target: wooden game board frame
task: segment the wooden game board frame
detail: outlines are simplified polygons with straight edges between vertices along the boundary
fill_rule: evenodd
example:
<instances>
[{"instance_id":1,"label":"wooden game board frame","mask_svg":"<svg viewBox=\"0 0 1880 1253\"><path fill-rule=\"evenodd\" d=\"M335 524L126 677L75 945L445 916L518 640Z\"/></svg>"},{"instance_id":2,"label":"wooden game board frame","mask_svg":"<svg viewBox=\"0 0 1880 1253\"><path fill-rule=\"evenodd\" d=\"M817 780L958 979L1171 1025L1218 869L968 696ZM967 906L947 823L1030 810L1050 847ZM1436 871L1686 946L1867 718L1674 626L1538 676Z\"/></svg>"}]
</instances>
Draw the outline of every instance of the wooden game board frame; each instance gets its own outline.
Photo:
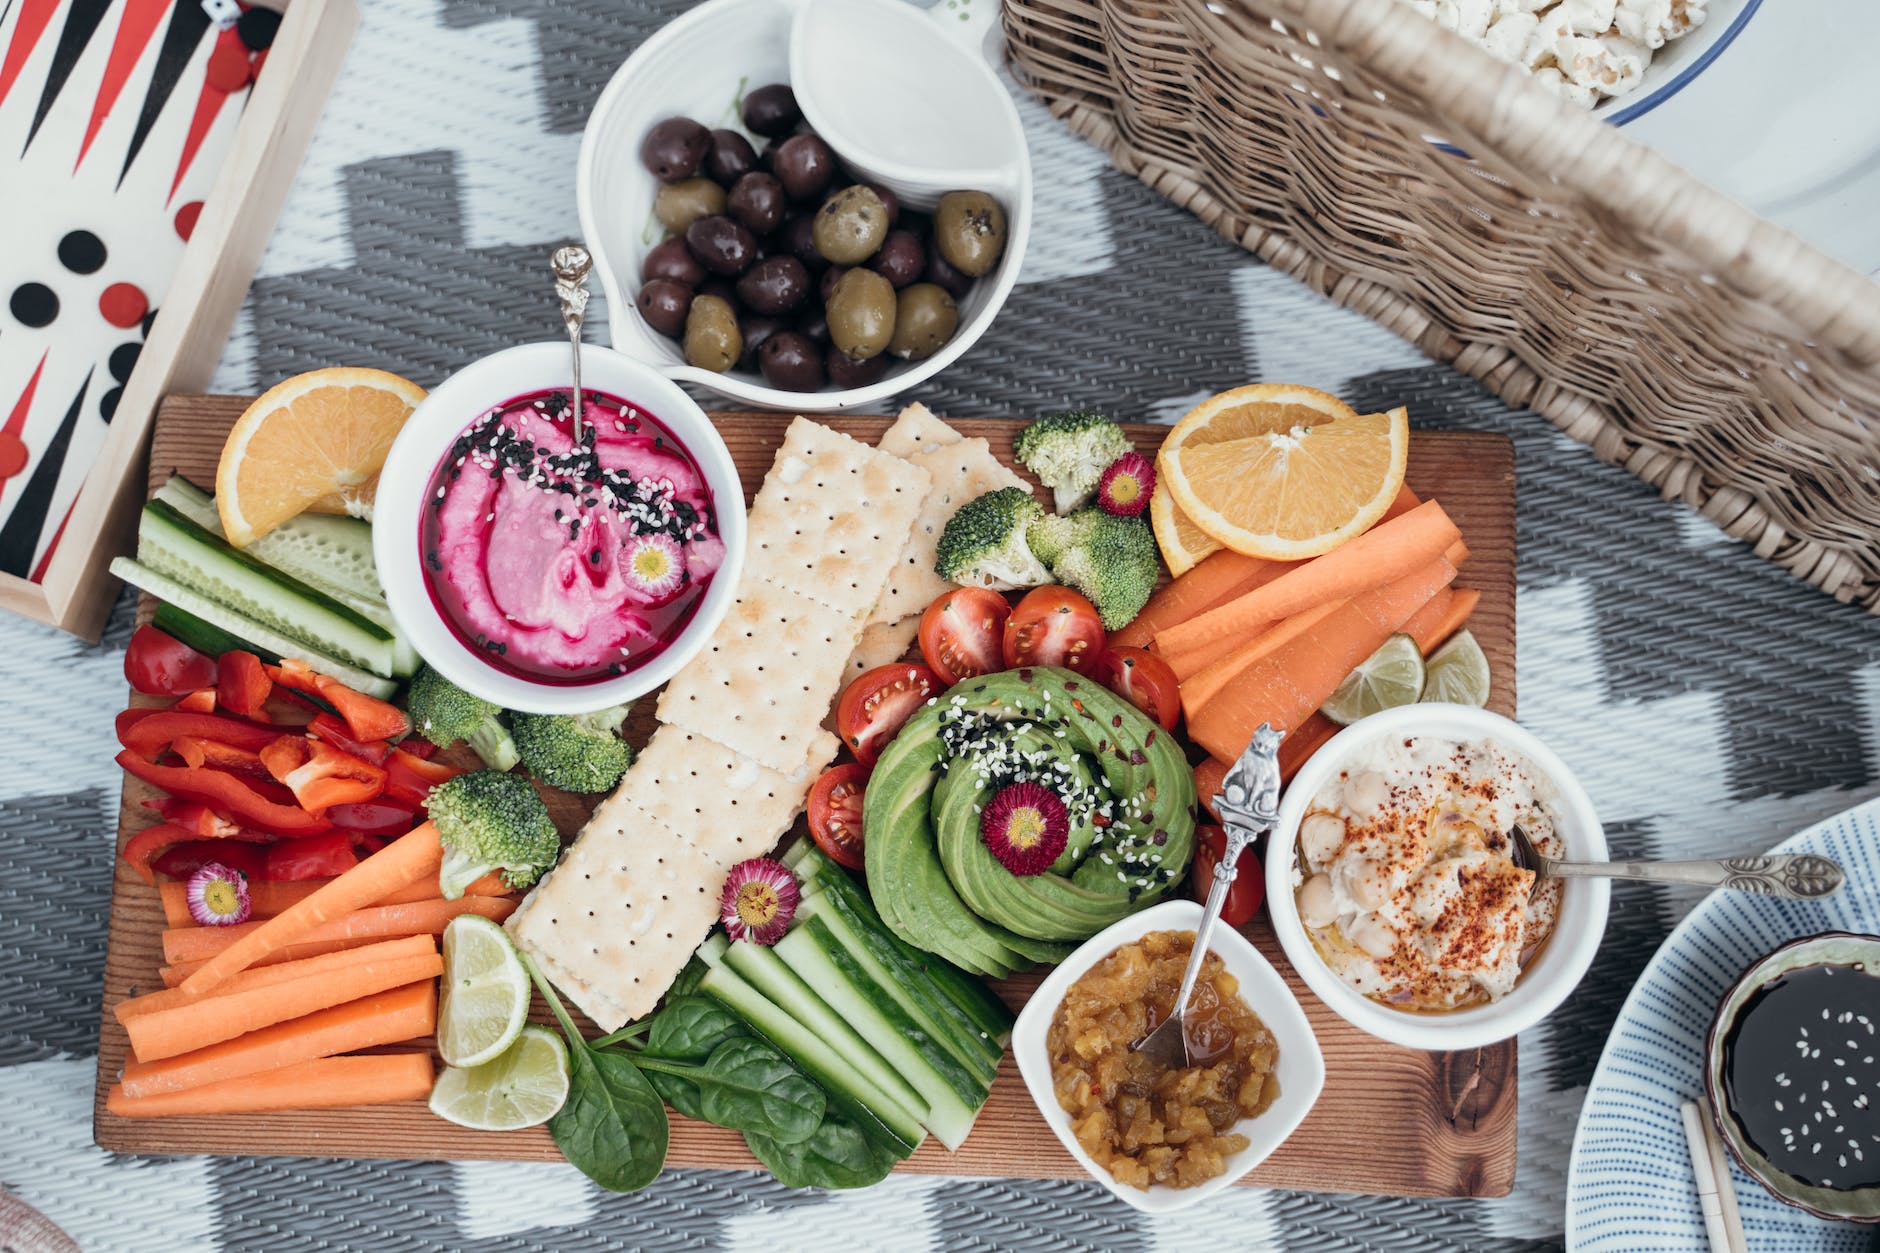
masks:
<instances>
[{"instance_id":1,"label":"wooden game board frame","mask_svg":"<svg viewBox=\"0 0 1880 1253\"><path fill-rule=\"evenodd\" d=\"M97 640L120 585L107 571L111 557L130 550L136 514L143 501L145 454L159 401L170 392L206 389L360 20L355 0L268 0L282 9L283 19L234 136L136 366L127 382L106 439L88 473L41 583L0 572L0 606L91 640Z\"/></svg>"}]
</instances>

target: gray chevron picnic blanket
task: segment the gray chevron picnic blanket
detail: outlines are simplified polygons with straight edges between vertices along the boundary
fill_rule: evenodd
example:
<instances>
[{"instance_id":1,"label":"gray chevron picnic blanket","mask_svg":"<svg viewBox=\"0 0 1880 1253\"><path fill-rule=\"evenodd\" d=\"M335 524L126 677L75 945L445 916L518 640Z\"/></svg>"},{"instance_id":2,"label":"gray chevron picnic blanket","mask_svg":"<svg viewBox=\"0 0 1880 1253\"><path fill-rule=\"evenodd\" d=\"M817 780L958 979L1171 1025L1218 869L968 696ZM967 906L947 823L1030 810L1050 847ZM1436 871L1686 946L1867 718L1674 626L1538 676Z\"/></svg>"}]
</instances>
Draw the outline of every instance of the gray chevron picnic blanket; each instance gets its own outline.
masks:
<instances>
[{"instance_id":1,"label":"gray chevron picnic blanket","mask_svg":"<svg viewBox=\"0 0 1880 1253\"><path fill-rule=\"evenodd\" d=\"M1203 395L1256 378L1313 383L1367 410L1406 403L1417 426L1502 430L1515 440L1519 472L1519 688L1522 721L1554 744L1589 784L1619 855L1709 855L1757 850L1880 790L1880 620L1831 603L1552 429L1262 265L1156 197L1023 99L1037 172L1036 224L1023 278L987 340L914 396L942 413L1028 415L1074 402L1133 418L1172 420ZM98 648L12 618L0 619L0 679L8 743L0 755L0 1182L93 1250L569 1250L610 1249L1147 1250L1152 1248L1522 1250L1559 1247L1574 1119L1611 1022L1639 969L1695 898L1661 887L1618 885L1608 937L1590 977L1562 1011L1521 1038L1520 1167L1513 1195L1492 1201L1417 1201L1237 1189L1155 1226L1090 1184L899 1177L859 1194L792 1194L760 1173L672 1170L635 1197L605 1195L567 1166L235 1158L131 1159L92 1147L90 1110L119 772L111 760L131 602L126 598ZM380 365L429 385L478 354L559 332L543 281L547 252L576 233L572 170L588 105L635 45L685 7L684 0L365 0L363 25L216 378L219 390L250 392L294 371L330 364Z\"/></svg>"}]
</instances>

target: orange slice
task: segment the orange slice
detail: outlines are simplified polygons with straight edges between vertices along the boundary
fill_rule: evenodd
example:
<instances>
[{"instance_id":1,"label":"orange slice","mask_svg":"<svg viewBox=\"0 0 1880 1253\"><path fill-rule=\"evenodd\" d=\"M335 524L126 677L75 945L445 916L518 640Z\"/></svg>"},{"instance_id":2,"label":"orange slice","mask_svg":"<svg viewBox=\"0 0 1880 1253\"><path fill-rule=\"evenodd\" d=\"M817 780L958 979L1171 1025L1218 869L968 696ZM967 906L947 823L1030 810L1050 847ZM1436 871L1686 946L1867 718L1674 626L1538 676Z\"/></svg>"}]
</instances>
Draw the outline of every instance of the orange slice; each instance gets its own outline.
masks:
<instances>
[{"instance_id":1,"label":"orange slice","mask_svg":"<svg viewBox=\"0 0 1880 1253\"><path fill-rule=\"evenodd\" d=\"M1172 576L1178 577L1222 546L1198 527L1176 506L1165 483L1159 480L1152 495L1149 511L1150 521L1164 560Z\"/></svg>"},{"instance_id":2,"label":"orange slice","mask_svg":"<svg viewBox=\"0 0 1880 1253\"><path fill-rule=\"evenodd\" d=\"M1168 488L1174 505L1200 530L1224 546L1247 555L1276 560L1297 560L1323 554L1367 529L1386 511L1402 484L1407 459L1408 426L1406 409L1361 416L1329 394L1299 386L1264 384L1233 389L1202 402L1175 426L1157 454L1158 477Z\"/></svg>"},{"instance_id":3,"label":"orange slice","mask_svg":"<svg viewBox=\"0 0 1880 1253\"><path fill-rule=\"evenodd\" d=\"M396 435L426 393L414 383L384 371L359 368L328 368L290 377L258 398L234 425L225 444L217 472L216 501L225 534L231 543L243 547L287 520L310 509L369 517L378 474Z\"/></svg>"}]
</instances>

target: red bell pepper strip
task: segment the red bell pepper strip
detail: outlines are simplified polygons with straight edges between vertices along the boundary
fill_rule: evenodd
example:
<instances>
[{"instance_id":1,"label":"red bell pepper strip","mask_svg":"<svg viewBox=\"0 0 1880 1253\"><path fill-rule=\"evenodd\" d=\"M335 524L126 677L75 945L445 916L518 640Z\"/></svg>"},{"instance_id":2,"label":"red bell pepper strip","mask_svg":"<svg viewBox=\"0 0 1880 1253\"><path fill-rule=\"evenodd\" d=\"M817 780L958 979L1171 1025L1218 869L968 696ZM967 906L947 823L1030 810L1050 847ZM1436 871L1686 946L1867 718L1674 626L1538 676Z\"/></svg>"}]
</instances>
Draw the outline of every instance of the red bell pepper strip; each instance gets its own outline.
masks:
<instances>
[{"instance_id":1,"label":"red bell pepper strip","mask_svg":"<svg viewBox=\"0 0 1880 1253\"><path fill-rule=\"evenodd\" d=\"M354 837L369 836L401 836L418 826L419 818L414 810L381 798L374 801L330 806L325 812L325 816L335 829L349 831Z\"/></svg>"},{"instance_id":2,"label":"red bell pepper strip","mask_svg":"<svg viewBox=\"0 0 1880 1253\"><path fill-rule=\"evenodd\" d=\"M171 879L186 880L205 864L216 863L237 871L252 882L263 878L265 866L264 846L252 843L192 840L174 845L156 856L151 863L153 869Z\"/></svg>"},{"instance_id":3,"label":"red bell pepper strip","mask_svg":"<svg viewBox=\"0 0 1880 1253\"><path fill-rule=\"evenodd\" d=\"M128 644L124 664L125 677L136 691L151 695L182 696L216 682L216 661L151 625L147 624L137 628Z\"/></svg>"},{"instance_id":4,"label":"red bell pepper strip","mask_svg":"<svg viewBox=\"0 0 1880 1253\"><path fill-rule=\"evenodd\" d=\"M154 760L177 739L186 738L209 741L257 752L282 734L280 729L216 715L168 710L120 726L120 744L148 760Z\"/></svg>"},{"instance_id":5,"label":"red bell pepper strip","mask_svg":"<svg viewBox=\"0 0 1880 1253\"><path fill-rule=\"evenodd\" d=\"M264 707L274 685L256 654L241 650L232 650L222 654L217 663L217 694L221 705L231 712L250 719L264 720Z\"/></svg>"},{"instance_id":6,"label":"red bell pepper strip","mask_svg":"<svg viewBox=\"0 0 1880 1253\"><path fill-rule=\"evenodd\" d=\"M193 713L212 714L216 707L217 688L213 687L203 687L181 698L172 707L172 711Z\"/></svg>"},{"instance_id":7,"label":"red bell pepper strip","mask_svg":"<svg viewBox=\"0 0 1880 1253\"><path fill-rule=\"evenodd\" d=\"M167 711L164 707L135 707L124 710L117 714L115 720L115 733L122 743L129 727L147 718Z\"/></svg>"},{"instance_id":8,"label":"red bell pepper strip","mask_svg":"<svg viewBox=\"0 0 1880 1253\"><path fill-rule=\"evenodd\" d=\"M316 813L334 804L353 803L374 799L384 791L387 771L321 741L285 734L260 751L261 760L275 779L287 786L303 809Z\"/></svg>"},{"instance_id":9,"label":"red bell pepper strip","mask_svg":"<svg viewBox=\"0 0 1880 1253\"><path fill-rule=\"evenodd\" d=\"M285 840L271 845L265 850L260 876L263 880L290 881L335 877L355 867L360 859L349 832L335 831L324 835Z\"/></svg>"},{"instance_id":10,"label":"red bell pepper strip","mask_svg":"<svg viewBox=\"0 0 1880 1253\"><path fill-rule=\"evenodd\" d=\"M327 713L319 713L308 725L306 733L373 765L382 765L391 751L391 745L383 740L361 741L354 738L347 724L339 718Z\"/></svg>"},{"instance_id":11,"label":"red bell pepper strip","mask_svg":"<svg viewBox=\"0 0 1880 1253\"><path fill-rule=\"evenodd\" d=\"M289 836L320 834L332 828L330 822L297 806L271 801L260 785L253 785L238 775L212 768L159 764L127 748L116 756L117 763L130 774L179 798L203 803L247 828Z\"/></svg>"},{"instance_id":12,"label":"red bell pepper strip","mask_svg":"<svg viewBox=\"0 0 1880 1253\"><path fill-rule=\"evenodd\" d=\"M166 796L143 802L144 806L157 812L168 822L203 838L231 838L244 829L204 804Z\"/></svg>"},{"instance_id":13,"label":"red bell pepper strip","mask_svg":"<svg viewBox=\"0 0 1880 1253\"><path fill-rule=\"evenodd\" d=\"M402 748L393 749L385 764L386 777L384 795L388 800L418 808L423 806L431 788L463 771L438 761L420 758Z\"/></svg>"},{"instance_id":14,"label":"red bell pepper strip","mask_svg":"<svg viewBox=\"0 0 1880 1253\"><path fill-rule=\"evenodd\" d=\"M275 682L301 692L315 695L337 710L356 738L362 741L399 739L410 732L409 718L404 712L384 701L355 691L337 680L314 671L301 662L288 658L269 671Z\"/></svg>"},{"instance_id":15,"label":"red bell pepper strip","mask_svg":"<svg viewBox=\"0 0 1880 1253\"><path fill-rule=\"evenodd\" d=\"M439 750L437 746L418 736L409 736L398 744L398 750L424 761L430 761Z\"/></svg>"},{"instance_id":16,"label":"red bell pepper strip","mask_svg":"<svg viewBox=\"0 0 1880 1253\"><path fill-rule=\"evenodd\" d=\"M269 780L271 776L255 751L218 742L189 737L178 737L170 747L187 765L199 767L205 765L261 780Z\"/></svg>"},{"instance_id":17,"label":"red bell pepper strip","mask_svg":"<svg viewBox=\"0 0 1880 1253\"><path fill-rule=\"evenodd\" d=\"M166 822L155 825L135 834L126 843L121 855L146 883L154 883L153 863L166 851L183 844L201 843L220 848L224 840L203 840L198 834L178 825ZM237 850L253 844L267 841L268 837L255 833L236 833L225 838Z\"/></svg>"}]
</instances>

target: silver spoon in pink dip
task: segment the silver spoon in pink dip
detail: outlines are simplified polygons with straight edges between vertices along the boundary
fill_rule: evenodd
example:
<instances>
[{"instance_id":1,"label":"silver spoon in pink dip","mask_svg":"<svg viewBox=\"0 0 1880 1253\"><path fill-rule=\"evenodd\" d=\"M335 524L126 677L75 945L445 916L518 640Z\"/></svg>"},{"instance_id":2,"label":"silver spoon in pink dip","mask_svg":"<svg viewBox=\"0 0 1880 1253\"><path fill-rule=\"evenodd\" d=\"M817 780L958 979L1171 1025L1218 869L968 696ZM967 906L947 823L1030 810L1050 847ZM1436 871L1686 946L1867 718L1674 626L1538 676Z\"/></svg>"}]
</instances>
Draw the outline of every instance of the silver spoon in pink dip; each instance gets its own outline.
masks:
<instances>
[{"instance_id":1,"label":"silver spoon in pink dip","mask_svg":"<svg viewBox=\"0 0 1880 1253\"><path fill-rule=\"evenodd\" d=\"M585 285L593 263L588 251L579 245L569 245L557 249L551 256L551 267L556 279L556 291L565 325L571 340L573 387L571 405L571 436L579 447L584 440L584 405L582 395L581 365L582 330L590 293Z\"/></svg>"}]
</instances>

